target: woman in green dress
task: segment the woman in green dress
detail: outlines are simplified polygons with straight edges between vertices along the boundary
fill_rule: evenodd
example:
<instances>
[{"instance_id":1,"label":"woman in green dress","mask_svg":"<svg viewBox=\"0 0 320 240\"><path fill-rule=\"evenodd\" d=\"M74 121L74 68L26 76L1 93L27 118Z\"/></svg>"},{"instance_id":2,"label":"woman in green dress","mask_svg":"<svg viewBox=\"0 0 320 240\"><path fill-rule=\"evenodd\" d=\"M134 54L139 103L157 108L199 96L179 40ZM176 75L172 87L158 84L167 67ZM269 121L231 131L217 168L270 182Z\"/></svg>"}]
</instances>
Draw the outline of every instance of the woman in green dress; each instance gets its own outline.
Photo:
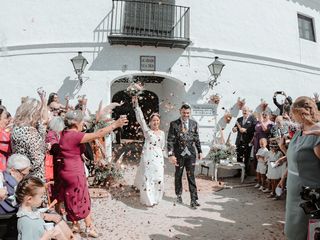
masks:
<instances>
[{"instance_id":1,"label":"woman in green dress","mask_svg":"<svg viewBox=\"0 0 320 240\"><path fill-rule=\"evenodd\" d=\"M309 135L311 131L319 131L320 129L318 113L317 107L310 97L298 97L291 107L291 112L294 120L301 125L301 129L295 133L290 143L287 151L288 167L287 192L286 207L285 233L287 238L290 240L306 240L307 238L309 216L305 214L303 210L299 205L302 201L300 195L303 186L308 186L312 188L320 188L320 137L315 135Z\"/></svg>"}]
</instances>

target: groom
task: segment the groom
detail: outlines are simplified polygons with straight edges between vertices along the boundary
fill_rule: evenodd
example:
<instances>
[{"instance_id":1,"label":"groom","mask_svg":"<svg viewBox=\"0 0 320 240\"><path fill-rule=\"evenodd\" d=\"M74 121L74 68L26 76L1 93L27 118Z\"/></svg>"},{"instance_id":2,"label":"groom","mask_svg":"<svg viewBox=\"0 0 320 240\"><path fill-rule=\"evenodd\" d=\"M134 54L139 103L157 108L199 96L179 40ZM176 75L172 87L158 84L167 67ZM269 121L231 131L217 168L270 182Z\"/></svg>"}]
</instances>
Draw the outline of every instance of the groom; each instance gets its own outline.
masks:
<instances>
[{"instance_id":1,"label":"groom","mask_svg":"<svg viewBox=\"0 0 320 240\"><path fill-rule=\"evenodd\" d=\"M200 204L196 201L198 200L196 183L194 175L196 156L196 148L198 155L198 159L202 160L202 154L200 142L199 138L198 127L197 122L190 119L191 109L189 105L183 104L180 109L180 118L170 123L170 126L167 139L167 144L169 159L175 166L175 192L177 196L177 202L182 204L182 176L185 167L186 169L188 182L191 198L191 202L190 207L195 210Z\"/></svg>"}]
</instances>

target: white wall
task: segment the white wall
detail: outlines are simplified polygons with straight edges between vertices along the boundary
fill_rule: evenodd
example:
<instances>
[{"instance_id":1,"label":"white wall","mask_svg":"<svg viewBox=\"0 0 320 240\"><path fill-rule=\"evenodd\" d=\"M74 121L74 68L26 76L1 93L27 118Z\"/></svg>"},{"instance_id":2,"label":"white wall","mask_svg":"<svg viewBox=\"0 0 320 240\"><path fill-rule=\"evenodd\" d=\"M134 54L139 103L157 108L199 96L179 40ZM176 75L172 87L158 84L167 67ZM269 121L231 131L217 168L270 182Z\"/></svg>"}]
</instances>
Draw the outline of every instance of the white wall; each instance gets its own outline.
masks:
<instances>
[{"instance_id":1,"label":"white wall","mask_svg":"<svg viewBox=\"0 0 320 240\"><path fill-rule=\"evenodd\" d=\"M22 95L36 96L36 88L42 86L49 92L58 92L62 98L67 92L74 100L78 94L87 94L89 101L89 108L95 110L101 98L105 103L110 101L110 93L111 83L119 77L130 74L145 74L139 70L139 55L156 55L157 69L153 74L166 77L166 81L162 85L162 96L179 107L183 101L190 103L207 103L210 94L219 93L222 97L218 110L218 120L223 116L224 110L233 106L238 97L246 98L248 106L254 109L259 103L261 98L266 99L273 110L272 97L274 91L283 90L293 97L309 95L318 90L320 71L320 44L299 39L297 17L298 12L313 17L316 29L316 39L320 39L320 2L304 0L248 0L244 1L228 0L221 1L201 0L201 4L196 0L179 0L175 3L190 7L191 15L191 35L192 45L185 50L158 47L110 46L106 38L112 1L64 0L2 0L0 12L0 83L2 87L1 97L10 112L14 113ZM77 84L70 60L78 51L82 51L89 63L84 75L87 80L80 89ZM217 54L226 65L219 79L221 83L212 90L208 89L209 72L207 66ZM161 112L167 122L177 117L178 111L167 113ZM231 124L227 127L226 132L230 130Z\"/></svg>"}]
</instances>

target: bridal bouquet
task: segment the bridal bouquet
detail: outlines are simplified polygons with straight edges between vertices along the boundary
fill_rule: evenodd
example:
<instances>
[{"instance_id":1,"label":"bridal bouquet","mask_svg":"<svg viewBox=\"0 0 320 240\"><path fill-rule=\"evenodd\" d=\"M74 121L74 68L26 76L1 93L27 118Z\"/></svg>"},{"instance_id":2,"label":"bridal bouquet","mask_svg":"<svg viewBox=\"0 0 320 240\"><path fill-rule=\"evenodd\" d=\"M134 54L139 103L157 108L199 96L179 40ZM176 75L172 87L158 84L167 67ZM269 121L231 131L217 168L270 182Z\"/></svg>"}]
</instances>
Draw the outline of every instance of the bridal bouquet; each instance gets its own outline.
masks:
<instances>
[{"instance_id":1,"label":"bridal bouquet","mask_svg":"<svg viewBox=\"0 0 320 240\"><path fill-rule=\"evenodd\" d=\"M232 161L235 159L236 159L236 149L235 145L227 144L214 144L210 150L209 154L209 158L215 162L219 163L221 159L222 160L228 159Z\"/></svg>"},{"instance_id":2,"label":"bridal bouquet","mask_svg":"<svg viewBox=\"0 0 320 240\"><path fill-rule=\"evenodd\" d=\"M129 86L127 88L127 93L131 96L136 96L140 95L143 91L143 87L142 83L138 81L139 82L131 82Z\"/></svg>"}]
</instances>

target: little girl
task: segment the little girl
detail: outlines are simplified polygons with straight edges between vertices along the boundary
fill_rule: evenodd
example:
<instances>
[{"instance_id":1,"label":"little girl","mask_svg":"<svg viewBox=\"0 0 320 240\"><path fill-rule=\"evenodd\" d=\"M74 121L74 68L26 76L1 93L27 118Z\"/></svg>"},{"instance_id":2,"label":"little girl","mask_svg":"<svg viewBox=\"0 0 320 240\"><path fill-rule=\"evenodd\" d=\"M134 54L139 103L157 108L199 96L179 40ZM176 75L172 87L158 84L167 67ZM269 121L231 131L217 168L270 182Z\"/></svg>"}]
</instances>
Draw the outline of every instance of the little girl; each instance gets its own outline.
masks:
<instances>
[{"instance_id":1,"label":"little girl","mask_svg":"<svg viewBox=\"0 0 320 240\"><path fill-rule=\"evenodd\" d=\"M267 139L265 138L261 138L259 141L260 147L256 155L257 161L258 161L256 171L258 183L254 186L257 188L260 187L259 190L263 191L267 190L263 187L265 187L266 176L267 166L267 158L268 154L267 143Z\"/></svg>"},{"instance_id":2,"label":"little girl","mask_svg":"<svg viewBox=\"0 0 320 240\"><path fill-rule=\"evenodd\" d=\"M269 198L276 197L276 195L275 190L281 178L283 170L283 167L285 167L285 165L281 166L277 166L275 162L283 156L283 155L276 142L275 144L270 144L270 150L268 158L268 169L267 176L270 181L271 188L271 192L269 196L268 195Z\"/></svg>"},{"instance_id":3,"label":"little girl","mask_svg":"<svg viewBox=\"0 0 320 240\"><path fill-rule=\"evenodd\" d=\"M21 204L17 214L18 220L17 229L18 227L18 240L28 240L32 239L37 240L45 240L50 239L54 237L59 233L55 229L47 231L44 229L45 222L44 220L53 222L57 223L61 220L61 216L57 214L40 213L40 211L36 208L40 207L43 201L43 196L45 192L45 185L38 177L28 176L20 182L17 187L16 194L17 202Z\"/></svg>"}]
</instances>

